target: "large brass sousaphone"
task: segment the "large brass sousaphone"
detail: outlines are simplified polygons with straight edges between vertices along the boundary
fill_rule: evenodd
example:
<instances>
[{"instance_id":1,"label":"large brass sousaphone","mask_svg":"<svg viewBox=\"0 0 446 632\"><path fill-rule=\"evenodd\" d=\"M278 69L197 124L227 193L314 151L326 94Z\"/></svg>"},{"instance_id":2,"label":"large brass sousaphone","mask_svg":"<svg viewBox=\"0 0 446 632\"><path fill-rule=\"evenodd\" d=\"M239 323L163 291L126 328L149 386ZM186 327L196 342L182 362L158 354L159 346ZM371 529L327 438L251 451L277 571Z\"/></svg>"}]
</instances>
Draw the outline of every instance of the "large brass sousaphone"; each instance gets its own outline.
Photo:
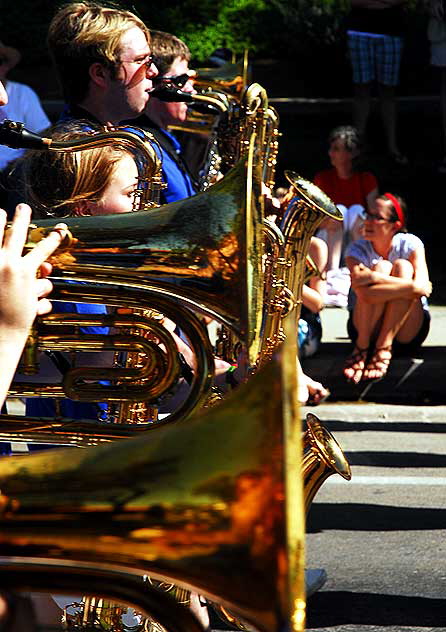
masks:
<instances>
[{"instance_id":1,"label":"large brass sousaphone","mask_svg":"<svg viewBox=\"0 0 446 632\"><path fill-rule=\"evenodd\" d=\"M56 588L55 574L68 574L71 565L78 574L84 565L104 581L105 591L115 576L112 598L119 599L119 572L139 576L143 574L193 590L229 608L237 616L264 632L303 631L305 607L303 580L304 513L302 495L300 422L295 405L296 380L295 348L289 346L221 404L178 425L168 425L129 440L85 450L54 450L35 455L3 459L0 464L0 554L10 570L20 563L21 574L13 576L15 587L31 587L25 571L38 563L52 575L51 589ZM157 612L161 624L171 628L170 613ZM78 591L86 592L81 579ZM97 580L93 591L100 593ZM128 593L120 596L127 602Z\"/></svg>"}]
</instances>

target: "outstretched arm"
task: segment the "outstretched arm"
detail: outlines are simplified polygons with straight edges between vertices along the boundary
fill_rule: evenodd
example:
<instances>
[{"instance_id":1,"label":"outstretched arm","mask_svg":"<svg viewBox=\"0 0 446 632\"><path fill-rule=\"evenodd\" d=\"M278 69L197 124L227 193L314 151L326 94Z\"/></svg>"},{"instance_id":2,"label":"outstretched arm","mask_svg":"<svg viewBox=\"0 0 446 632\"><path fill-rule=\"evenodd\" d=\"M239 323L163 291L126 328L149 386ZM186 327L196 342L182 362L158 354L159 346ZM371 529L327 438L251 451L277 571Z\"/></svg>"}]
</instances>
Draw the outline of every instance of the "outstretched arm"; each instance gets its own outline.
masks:
<instances>
[{"instance_id":1,"label":"outstretched arm","mask_svg":"<svg viewBox=\"0 0 446 632\"><path fill-rule=\"evenodd\" d=\"M26 242L28 228L31 216L31 208L25 204L18 204L11 229L5 235L6 213L0 208L0 282L0 404L3 403L27 338L31 326L36 316L51 311L51 303L46 297L52 289L52 283L46 278L51 270L51 265L45 261L60 244L64 236L65 225L60 223L50 235L41 241L26 255L22 256L23 247Z\"/></svg>"}]
</instances>

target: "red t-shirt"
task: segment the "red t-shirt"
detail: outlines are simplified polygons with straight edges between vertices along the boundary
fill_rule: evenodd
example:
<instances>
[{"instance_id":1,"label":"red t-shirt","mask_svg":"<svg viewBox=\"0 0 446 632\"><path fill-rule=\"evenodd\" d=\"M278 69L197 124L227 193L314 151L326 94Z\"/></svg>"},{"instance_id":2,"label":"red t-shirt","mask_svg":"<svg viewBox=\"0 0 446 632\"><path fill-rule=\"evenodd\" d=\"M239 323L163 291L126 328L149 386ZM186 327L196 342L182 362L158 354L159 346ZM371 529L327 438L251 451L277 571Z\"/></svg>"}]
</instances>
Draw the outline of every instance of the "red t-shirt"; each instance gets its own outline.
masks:
<instances>
[{"instance_id":1,"label":"red t-shirt","mask_svg":"<svg viewBox=\"0 0 446 632\"><path fill-rule=\"evenodd\" d=\"M322 171L316 174L314 181L315 184L330 197L335 204L344 204L347 208L355 204L360 204L365 208L367 207L366 198L369 193L378 187L377 181L374 175L369 172L355 172L349 179L342 179L338 177L336 170L334 168Z\"/></svg>"}]
</instances>

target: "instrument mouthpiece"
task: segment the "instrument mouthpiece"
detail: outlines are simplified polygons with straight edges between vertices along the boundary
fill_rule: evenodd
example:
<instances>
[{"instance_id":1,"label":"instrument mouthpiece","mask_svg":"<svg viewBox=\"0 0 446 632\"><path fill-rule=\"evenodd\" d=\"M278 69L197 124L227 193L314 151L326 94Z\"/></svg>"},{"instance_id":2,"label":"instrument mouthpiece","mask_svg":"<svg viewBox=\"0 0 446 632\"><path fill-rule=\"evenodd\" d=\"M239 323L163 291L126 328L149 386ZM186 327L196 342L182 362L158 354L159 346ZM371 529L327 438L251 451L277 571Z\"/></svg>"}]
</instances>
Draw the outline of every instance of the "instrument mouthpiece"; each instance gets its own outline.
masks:
<instances>
[{"instance_id":1,"label":"instrument mouthpiece","mask_svg":"<svg viewBox=\"0 0 446 632\"><path fill-rule=\"evenodd\" d=\"M45 138L26 129L23 123L5 119L3 123L0 126L0 144L8 146L15 149L47 149L50 145L52 141L48 138Z\"/></svg>"}]
</instances>

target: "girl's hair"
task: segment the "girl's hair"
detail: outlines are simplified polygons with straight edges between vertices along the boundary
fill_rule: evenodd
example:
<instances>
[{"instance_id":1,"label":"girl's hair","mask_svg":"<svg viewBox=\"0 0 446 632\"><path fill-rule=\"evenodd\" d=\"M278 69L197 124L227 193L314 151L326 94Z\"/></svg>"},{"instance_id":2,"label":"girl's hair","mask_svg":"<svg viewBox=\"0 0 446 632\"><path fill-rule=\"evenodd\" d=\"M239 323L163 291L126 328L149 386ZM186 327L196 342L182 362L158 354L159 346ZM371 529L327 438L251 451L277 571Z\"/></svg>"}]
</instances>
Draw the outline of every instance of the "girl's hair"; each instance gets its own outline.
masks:
<instances>
[{"instance_id":1,"label":"girl's hair","mask_svg":"<svg viewBox=\"0 0 446 632\"><path fill-rule=\"evenodd\" d=\"M402 212L404 218L404 222L402 222L402 226L398 232L408 232L407 227L407 222L408 216L407 205L403 198L400 196L392 193L391 195L393 196L399 205ZM386 202L390 202L390 206L391 214L390 221L393 222L400 221L400 217L395 207L393 200L385 194L380 194L377 198Z\"/></svg>"},{"instance_id":2,"label":"girl's hair","mask_svg":"<svg viewBox=\"0 0 446 632\"><path fill-rule=\"evenodd\" d=\"M351 152L359 152L361 145L360 137L358 131L355 127L351 126L343 125L345 126L339 126L335 128L330 132L328 140L330 144L336 140L342 140L344 143L347 150Z\"/></svg>"},{"instance_id":3,"label":"girl's hair","mask_svg":"<svg viewBox=\"0 0 446 632\"><path fill-rule=\"evenodd\" d=\"M118 161L129 152L117 144L70 152L46 151L31 151L26 154L23 160L24 172L25 194L28 203L32 206L35 216L40 218L50 216L60 218L74 215L81 201L99 202L114 173ZM98 126L93 129L91 124L79 121L56 126L51 130L52 140L63 141L72 141L78 138L91 137L94 131L104 131Z\"/></svg>"}]
</instances>

